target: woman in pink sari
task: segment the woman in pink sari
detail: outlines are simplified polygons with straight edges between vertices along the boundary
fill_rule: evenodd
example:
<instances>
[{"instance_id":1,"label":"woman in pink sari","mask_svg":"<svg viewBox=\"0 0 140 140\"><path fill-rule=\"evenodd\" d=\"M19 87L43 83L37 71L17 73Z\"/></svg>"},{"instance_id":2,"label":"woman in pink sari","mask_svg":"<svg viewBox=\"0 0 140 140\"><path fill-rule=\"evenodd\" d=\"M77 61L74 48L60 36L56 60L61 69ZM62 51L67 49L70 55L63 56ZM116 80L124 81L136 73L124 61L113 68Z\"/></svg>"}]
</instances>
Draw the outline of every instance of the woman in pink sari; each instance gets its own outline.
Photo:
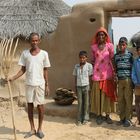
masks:
<instances>
[{"instance_id":1,"label":"woman in pink sari","mask_svg":"<svg viewBox=\"0 0 140 140\"><path fill-rule=\"evenodd\" d=\"M96 121L98 125L102 124L105 119L108 124L114 123L113 122L109 115L112 110L113 112L114 105L115 99L116 101L115 90L116 92L115 87L116 87L114 81L114 71L112 63L112 60L114 56L114 47L110 40L109 36L105 28L101 27L97 32L94 37L92 43L91 50L92 48L92 53L93 71L93 77L92 75L93 84L91 92L91 112L96 114L97 118ZM103 118L103 114L105 111L106 116L104 117Z\"/></svg>"}]
</instances>

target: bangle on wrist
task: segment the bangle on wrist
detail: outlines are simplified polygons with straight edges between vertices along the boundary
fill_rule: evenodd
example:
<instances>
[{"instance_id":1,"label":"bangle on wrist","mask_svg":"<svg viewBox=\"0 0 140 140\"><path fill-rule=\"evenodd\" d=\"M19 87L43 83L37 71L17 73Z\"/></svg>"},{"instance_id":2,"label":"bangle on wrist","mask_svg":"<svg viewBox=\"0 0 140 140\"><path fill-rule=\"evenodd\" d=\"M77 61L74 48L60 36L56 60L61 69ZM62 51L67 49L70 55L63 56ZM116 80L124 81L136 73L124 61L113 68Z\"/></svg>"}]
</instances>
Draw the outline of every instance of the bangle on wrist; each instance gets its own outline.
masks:
<instances>
[{"instance_id":1,"label":"bangle on wrist","mask_svg":"<svg viewBox=\"0 0 140 140\"><path fill-rule=\"evenodd\" d=\"M48 82L45 82L45 86L48 86Z\"/></svg>"}]
</instances>

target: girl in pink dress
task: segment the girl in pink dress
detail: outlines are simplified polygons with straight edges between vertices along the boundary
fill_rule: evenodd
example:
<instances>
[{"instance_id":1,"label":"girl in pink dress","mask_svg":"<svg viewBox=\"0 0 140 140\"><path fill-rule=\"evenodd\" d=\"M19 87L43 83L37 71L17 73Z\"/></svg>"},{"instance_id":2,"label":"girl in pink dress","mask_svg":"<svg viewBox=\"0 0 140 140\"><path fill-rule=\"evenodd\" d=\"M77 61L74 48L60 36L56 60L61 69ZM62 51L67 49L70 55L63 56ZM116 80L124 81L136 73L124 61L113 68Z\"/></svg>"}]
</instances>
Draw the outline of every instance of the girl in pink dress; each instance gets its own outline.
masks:
<instances>
[{"instance_id":1,"label":"girl in pink dress","mask_svg":"<svg viewBox=\"0 0 140 140\"><path fill-rule=\"evenodd\" d=\"M114 56L114 49L113 45L110 40L109 36L105 28L101 27L97 32L93 40L91 48L92 50L92 54L93 72L93 77L92 75L93 84L91 94L91 112L96 114L97 118L96 120L97 124L102 124L102 123L105 119L108 124L109 124L113 123L109 115L112 110L113 112L114 105L115 99L116 101L115 90L114 75L114 71L112 63L112 60ZM104 111L106 115L105 117L102 116Z\"/></svg>"}]
</instances>

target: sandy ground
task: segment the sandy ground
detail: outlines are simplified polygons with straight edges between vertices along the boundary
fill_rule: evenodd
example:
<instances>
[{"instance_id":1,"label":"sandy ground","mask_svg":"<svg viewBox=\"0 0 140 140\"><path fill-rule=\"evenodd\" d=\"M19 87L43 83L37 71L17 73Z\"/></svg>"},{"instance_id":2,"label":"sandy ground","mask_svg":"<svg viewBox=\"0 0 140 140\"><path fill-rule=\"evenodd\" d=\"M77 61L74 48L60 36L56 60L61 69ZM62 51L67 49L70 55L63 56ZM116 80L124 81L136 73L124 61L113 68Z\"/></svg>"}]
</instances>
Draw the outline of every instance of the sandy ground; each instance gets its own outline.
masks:
<instances>
[{"instance_id":1,"label":"sandy ground","mask_svg":"<svg viewBox=\"0 0 140 140\"><path fill-rule=\"evenodd\" d=\"M91 120L89 124L80 126L76 126L75 121L75 119L64 117L45 116L43 125L43 129L45 136L42 140L104 140L139 140L140 138L140 127L136 127L132 126L128 128L125 128L121 126L116 126L115 121L119 120L118 115L114 114L111 114L112 119L114 120L114 124L109 125L104 122L102 125L98 126L95 122L94 118L91 118ZM14 139L13 130L12 124L11 111L10 107L8 103L4 103L6 104L0 106L0 140L12 140ZM17 140L24 140L24 136L30 129L26 111L24 107L18 107L16 104L15 109L15 115L16 119L15 124L16 122L17 136ZM28 138L28 140L38 140L40 139L35 136L31 136L33 137ZM38 123L37 114L34 115L35 121L35 122L36 127ZM135 122L137 117L133 117L133 122Z\"/></svg>"}]
</instances>

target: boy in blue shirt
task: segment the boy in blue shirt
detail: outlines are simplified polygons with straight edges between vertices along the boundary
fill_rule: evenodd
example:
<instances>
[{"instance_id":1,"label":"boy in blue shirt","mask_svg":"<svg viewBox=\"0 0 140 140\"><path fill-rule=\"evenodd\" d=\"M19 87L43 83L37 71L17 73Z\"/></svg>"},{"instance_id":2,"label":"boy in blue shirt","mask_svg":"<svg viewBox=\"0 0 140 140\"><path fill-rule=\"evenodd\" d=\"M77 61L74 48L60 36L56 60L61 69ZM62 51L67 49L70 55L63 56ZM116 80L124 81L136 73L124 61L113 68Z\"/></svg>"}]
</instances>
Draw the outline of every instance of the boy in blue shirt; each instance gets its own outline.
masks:
<instances>
[{"instance_id":1,"label":"boy in blue shirt","mask_svg":"<svg viewBox=\"0 0 140 140\"><path fill-rule=\"evenodd\" d=\"M136 113L137 115L138 125L140 125L140 45L139 43L136 47L137 54L138 56L134 61L132 69L132 80L135 86L134 92L135 94L135 101Z\"/></svg>"},{"instance_id":2,"label":"boy in blue shirt","mask_svg":"<svg viewBox=\"0 0 140 140\"><path fill-rule=\"evenodd\" d=\"M92 65L93 64L88 63L87 60L87 52L85 51L80 51L79 55L79 59L80 63L75 65L75 67L73 71L73 75L75 76L75 85L78 97L78 118L77 125L86 124L89 120L89 91L90 79L92 75L93 70Z\"/></svg>"}]
</instances>

